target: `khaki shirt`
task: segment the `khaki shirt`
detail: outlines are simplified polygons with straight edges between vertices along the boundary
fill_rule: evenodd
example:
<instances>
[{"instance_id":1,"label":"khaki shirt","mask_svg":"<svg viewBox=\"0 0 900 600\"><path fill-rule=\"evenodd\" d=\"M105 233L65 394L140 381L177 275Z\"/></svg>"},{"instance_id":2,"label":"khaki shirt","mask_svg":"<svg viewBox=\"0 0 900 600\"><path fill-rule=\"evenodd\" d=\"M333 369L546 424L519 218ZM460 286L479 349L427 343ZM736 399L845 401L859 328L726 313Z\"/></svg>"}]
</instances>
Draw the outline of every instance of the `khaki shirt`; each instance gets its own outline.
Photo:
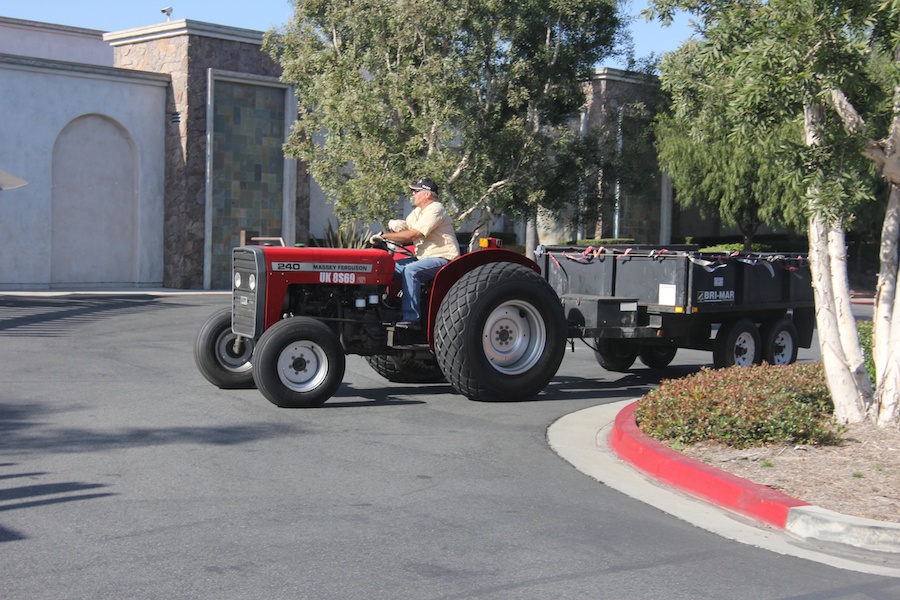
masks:
<instances>
[{"instance_id":1,"label":"khaki shirt","mask_svg":"<svg viewBox=\"0 0 900 600\"><path fill-rule=\"evenodd\" d=\"M453 226L452 220L440 202L434 201L424 208L415 208L406 219L407 225L423 234L424 238L419 238L415 243L415 252L418 259L424 258L439 257L451 260L459 256L459 247Z\"/></svg>"}]
</instances>

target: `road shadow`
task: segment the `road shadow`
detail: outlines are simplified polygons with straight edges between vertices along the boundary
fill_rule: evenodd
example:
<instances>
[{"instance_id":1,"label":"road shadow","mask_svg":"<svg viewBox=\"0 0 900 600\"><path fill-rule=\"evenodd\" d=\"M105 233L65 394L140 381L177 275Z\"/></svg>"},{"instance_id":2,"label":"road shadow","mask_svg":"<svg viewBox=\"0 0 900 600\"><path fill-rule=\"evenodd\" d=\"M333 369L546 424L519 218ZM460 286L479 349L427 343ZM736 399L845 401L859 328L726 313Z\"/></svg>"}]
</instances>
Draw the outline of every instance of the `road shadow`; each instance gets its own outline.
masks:
<instances>
[{"instance_id":1,"label":"road shadow","mask_svg":"<svg viewBox=\"0 0 900 600\"><path fill-rule=\"evenodd\" d=\"M113 492L96 492L109 486L107 484L78 482L52 482L50 483L33 483L0 487L0 513L16 510L29 509L58 504L105 498L117 495ZM0 467L0 482L7 483L24 479L31 481L52 476L45 472L16 472L17 463L3 463ZM0 524L0 542L9 542L27 539L28 535Z\"/></svg>"},{"instance_id":2,"label":"road shadow","mask_svg":"<svg viewBox=\"0 0 900 600\"><path fill-rule=\"evenodd\" d=\"M623 373L604 372L603 379L565 375L555 377L539 395L534 397L531 401L559 401L592 399L616 401L629 396L640 397L655 389L664 380L681 378L699 372L706 364L670 366L664 369L636 368Z\"/></svg>"},{"instance_id":3,"label":"road shadow","mask_svg":"<svg viewBox=\"0 0 900 600\"><path fill-rule=\"evenodd\" d=\"M307 435L312 432L297 423L277 423L267 422L222 426L193 426L157 428L139 427L110 430L52 426L47 423L55 423L55 409L33 404L13 404L0 402L0 451L10 455L23 452L38 451L45 453L94 452L115 449L137 448L181 444L231 446L280 437Z\"/></svg>"},{"instance_id":4,"label":"road shadow","mask_svg":"<svg viewBox=\"0 0 900 600\"><path fill-rule=\"evenodd\" d=\"M14 296L0 296L0 336L49 338L64 336L72 330L82 325L110 318L119 318L127 314L175 308L185 305L155 296L133 295L124 296L106 295L104 296L24 297Z\"/></svg>"}]
</instances>

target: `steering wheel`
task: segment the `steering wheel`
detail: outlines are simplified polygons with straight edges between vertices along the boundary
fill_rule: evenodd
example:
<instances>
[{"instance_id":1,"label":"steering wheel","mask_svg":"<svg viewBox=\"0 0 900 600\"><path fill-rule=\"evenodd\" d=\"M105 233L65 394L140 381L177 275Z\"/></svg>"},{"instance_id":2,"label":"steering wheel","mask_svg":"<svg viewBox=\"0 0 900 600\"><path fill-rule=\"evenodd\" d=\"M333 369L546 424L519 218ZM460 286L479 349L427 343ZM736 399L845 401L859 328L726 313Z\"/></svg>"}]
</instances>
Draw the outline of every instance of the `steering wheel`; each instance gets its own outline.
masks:
<instances>
[{"instance_id":1,"label":"steering wheel","mask_svg":"<svg viewBox=\"0 0 900 600\"><path fill-rule=\"evenodd\" d=\"M404 246L401 243L379 237L371 240L371 245L376 248L386 251L392 256L397 253L410 257L415 257L415 253L409 250Z\"/></svg>"}]
</instances>

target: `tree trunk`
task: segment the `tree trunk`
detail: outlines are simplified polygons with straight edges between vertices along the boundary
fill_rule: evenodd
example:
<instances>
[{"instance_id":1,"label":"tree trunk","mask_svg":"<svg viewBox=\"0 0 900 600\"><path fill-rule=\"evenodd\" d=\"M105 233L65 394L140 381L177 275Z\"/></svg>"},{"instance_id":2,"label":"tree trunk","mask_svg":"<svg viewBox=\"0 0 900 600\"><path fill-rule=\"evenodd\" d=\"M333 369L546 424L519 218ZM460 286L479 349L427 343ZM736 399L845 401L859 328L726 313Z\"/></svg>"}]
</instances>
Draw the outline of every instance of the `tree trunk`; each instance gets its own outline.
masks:
<instances>
[{"instance_id":1,"label":"tree trunk","mask_svg":"<svg viewBox=\"0 0 900 600\"><path fill-rule=\"evenodd\" d=\"M829 256L828 227L820 215L812 215L809 224L809 257L812 271L819 344L828 386L835 406L835 418L844 423L861 422L865 417L866 395L858 386L858 381L846 355L841 337L842 329L835 296L833 271L834 265ZM867 398L871 400L871 390Z\"/></svg>"},{"instance_id":2,"label":"tree trunk","mask_svg":"<svg viewBox=\"0 0 900 600\"><path fill-rule=\"evenodd\" d=\"M872 390L865 370L854 320L850 308L843 229L839 223L827 223L825 215L815 209L816 189L810 189L809 249L819 342L827 382L835 407L835 418L844 423L861 422L872 402ZM805 105L805 135L807 146L820 145L819 127L825 117L822 105Z\"/></svg>"},{"instance_id":3,"label":"tree trunk","mask_svg":"<svg viewBox=\"0 0 900 600\"><path fill-rule=\"evenodd\" d=\"M535 253L538 243L536 211L530 211L525 223L526 228L525 235L525 256L532 260L535 260Z\"/></svg>"},{"instance_id":4,"label":"tree trunk","mask_svg":"<svg viewBox=\"0 0 900 600\"><path fill-rule=\"evenodd\" d=\"M898 396L900 396L900 311L896 305L896 287L898 271L898 237L900 237L900 186L891 184L888 204L882 230L880 249L880 268L876 293L873 321L873 355L876 373L876 405L878 409L875 422L880 426L887 426L898 422Z\"/></svg>"}]
</instances>

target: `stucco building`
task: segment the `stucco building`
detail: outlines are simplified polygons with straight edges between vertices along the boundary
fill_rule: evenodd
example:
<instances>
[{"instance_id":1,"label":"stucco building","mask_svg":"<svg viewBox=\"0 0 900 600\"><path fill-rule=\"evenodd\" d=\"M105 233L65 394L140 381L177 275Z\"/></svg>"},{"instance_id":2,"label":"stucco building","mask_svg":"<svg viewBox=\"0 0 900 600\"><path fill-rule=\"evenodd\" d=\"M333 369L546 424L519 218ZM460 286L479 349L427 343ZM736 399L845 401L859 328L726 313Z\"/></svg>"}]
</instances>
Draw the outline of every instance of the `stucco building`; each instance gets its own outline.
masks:
<instances>
[{"instance_id":1,"label":"stucco building","mask_svg":"<svg viewBox=\"0 0 900 600\"><path fill-rule=\"evenodd\" d=\"M0 194L0 290L78 287L154 287L228 289L231 251L247 235L283 238L287 244L307 242L311 234L320 237L334 216L321 191L307 175L303 165L285 157L281 147L297 115L293 89L279 80L280 69L262 50L263 32L187 20L172 21L118 32L107 32L0 17L0 115L0 168L28 181L30 185ZM659 175L651 156L646 166L652 185L640 192L619 188L615 204L584 232L584 219L575 227L564 221L544 227L542 243L552 243L595 233L632 237L644 243L668 243L672 228L671 186ZM609 69L600 72L587 91L586 119L593 124L613 119L634 93L646 91L648 83Z\"/></svg>"}]
</instances>

